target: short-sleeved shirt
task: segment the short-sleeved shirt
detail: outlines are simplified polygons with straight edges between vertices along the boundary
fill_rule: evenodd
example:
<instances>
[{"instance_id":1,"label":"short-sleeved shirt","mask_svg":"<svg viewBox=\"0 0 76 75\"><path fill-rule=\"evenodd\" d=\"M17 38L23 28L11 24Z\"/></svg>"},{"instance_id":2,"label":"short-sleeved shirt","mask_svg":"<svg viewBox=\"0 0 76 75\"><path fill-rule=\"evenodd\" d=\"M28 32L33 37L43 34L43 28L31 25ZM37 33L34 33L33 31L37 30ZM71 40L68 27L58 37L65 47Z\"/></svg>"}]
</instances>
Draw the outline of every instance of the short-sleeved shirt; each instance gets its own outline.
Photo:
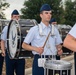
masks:
<instances>
[{"instance_id":1,"label":"short-sleeved shirt","mask_svg":"<svg viewBox=\"0 0 76 75\"><path fill-rule=\"evenodd\" d=\"M40 25L42 25L42 31L43 35L40 35L39 30L39 26L38 25L31 28L28 33L24 40L25 43L30 44L30 42L32 46L37 47L43 47L45 41L48 35L51 30L52 29L50 24L47 26L43 23L41 21ZM56 55L57 53L56 45L59 45L61 42L62 44L62 42L61 38L57 29L55 27L55 36L50 35L48 40L44 48L44 53L43 51L42 55ZM34 55L39 53L36 53L38 52L33 51L32 52Z\"/></svg>"},{"instance_id":2,"label":"short-sleeved shirt","mask_svg":"<svg viewBox=\"0 0 76 75\"><path fill-rule=\"evenodd\" d=\"M69 32L68 34L72 35L75 39L76 37L76 23Z\"/></svg>"},{"instance_id":3,"label":"short-sleeved shirt","mask_svg":"<svg viewBox=\"0 0 76 75\"><path fill-rule=\"evenodd\" d=\"M7 34L8 26L7 27L6 25L2 31L1 36L1 40L4 40L5 42L5 46L7 49Z\"/></svg>"}]
</instances>

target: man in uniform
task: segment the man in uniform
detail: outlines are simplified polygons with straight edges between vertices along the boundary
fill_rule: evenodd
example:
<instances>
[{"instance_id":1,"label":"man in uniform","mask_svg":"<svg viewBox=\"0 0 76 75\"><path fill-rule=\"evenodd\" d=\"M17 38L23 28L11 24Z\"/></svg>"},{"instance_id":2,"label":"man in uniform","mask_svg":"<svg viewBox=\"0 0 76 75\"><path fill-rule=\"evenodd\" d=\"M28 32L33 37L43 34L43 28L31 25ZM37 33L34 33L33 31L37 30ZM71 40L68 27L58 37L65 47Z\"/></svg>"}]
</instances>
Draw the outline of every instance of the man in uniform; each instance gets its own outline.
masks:
<instances>
[{"instance_id":1,"label":"man in uniform","mask_svg":"<svg viewBox=\"0 0 76 75\"><path fill-rule=\"evenodd\" d=\"M50 20L50 24L57 25L57 22L55 18L53 18Z\"/></svg>"},{"instance_id":2,"label":"man in uniform","mask_svg":"<svg viewBox=\"0 0 76 75\"><path fill-rule=\"evenodd\" d=\"M4 61L4 57L1 55L1 38L0 38L0 75L2 75L3 61ZM0 36L1 37L1 36Z\"/></svg>"},{"instance_id":3,"label":"man in uniform","mask_svg":"<svg viewBox=\"0 0 76 75\"><path fill-rule=\"evenodd\" d=\"M57 26L57 22L55 18L51 18L50 23L52 27L52 31L54 31L55 27L58 29ZM60 60L60 55L57 55L56 59L57 57L57 60ZM55 35L55 32L51 33ZM61 44L62 44L62 43L61 42ZM61 46L61 45L60 44L60 46Z\"/></svg>"},{"instance_id":4,"label":"man in uniform","mask_svg":"<svg viewBox=\"0 0 76 75\"><path fill-rule=\"evenodd\" d=\"M7 47L7 43L6 45L7 39L7 34L8 26L5 26L2 32L1 37L1 42L2 56L6 57L5 58L6 66L6 75L14 75L14 69L16 73L16 75L25 75L25 59L10 59L8 54L7 51L7 49L6 51ZM12 13L11 15L11 19L14 20L19 20L20 16L19 17L19 12L15 9ZM5 49L5 48L6 48L6 49Z\"/></svg>"},{"instance_id":5,"label":"man in uniform","mask_svg":"<svg viewBox=\"0 0 76 75\"><path fill-rule=\"evenodd\" d=\"M49 22L52 16L52 12L50 6L47 4L43 4L41 8L40 7L40 11L41 23L36 26L32 27L25 38L23 43L22 46L24 49L32 51L34 55L33 66L32 71L32 75L44 75L44 68L43 67L39 67L38 64L38 59L42 57L43 59L43 57L47 58L52 56L53 55L57 55L57 53L60 55L62 54L62 50L61 49L58 51L57 51L57 47L58 47L61 42L62 44L62 41L59 34L58 30L56 28L55 31L56 35L54 36L53 37L50 33L50 35L44 47L44 44L46 39L48 35L51 30L51 26L50 26ZM31 45L28 44L32 43L31 44Z\"/></svg>"},{"instance_id":6,"label":"man in uniform","mask_svg":"<svg viewBox=\"0 0 76 75\"><path fill-rule=\"evenodd\" d=\"M64 41L63 46L75 52L74 54L75 66L75 73L76 71L76 24L75 24L66 37ZM76 73L74 74L76 75Z\"/></svg>"}]
</instances>

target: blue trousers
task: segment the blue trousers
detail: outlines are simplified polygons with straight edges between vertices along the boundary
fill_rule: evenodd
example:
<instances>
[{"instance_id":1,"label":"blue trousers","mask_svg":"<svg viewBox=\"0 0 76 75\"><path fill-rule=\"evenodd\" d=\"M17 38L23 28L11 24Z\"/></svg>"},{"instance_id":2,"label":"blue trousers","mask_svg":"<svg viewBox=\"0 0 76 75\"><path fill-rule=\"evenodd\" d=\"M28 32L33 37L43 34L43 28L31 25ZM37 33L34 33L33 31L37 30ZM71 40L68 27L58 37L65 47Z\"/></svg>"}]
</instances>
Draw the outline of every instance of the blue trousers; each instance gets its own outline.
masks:
<instances>
[{"instance_id":1,"label":"blue trousers","mask_svg":"<svg viewBox=\"0 0 76 75\"><path fill-rule=\"evenodd\" d=\"M6 53L5 61L6 63L6 75L14 75L14 71L16 74L17 75L25 75L25 59L10 59L8 55L8 53Z\"/></svg>"},{"instance_id":2,"label":"blue trousers","mask_svg":"<svg viewBox=\"0 0 76 75\"><path fill-rule=\"evenodd\" d=\"M39 56L34 56L33 64L32 71L32 75L44 75L44 69L42 67L38 67L38 60Z\"/></svg>"},{"instance_id":3,"label":"blue trousers","mask_svg":"<svg viewBox=\"0 0 76 75\"><path fill-rule=\"evenodd\" d=\"M1 53L0 55L0 75L2 75L2 71L3 65L4 57L1 56Z\"/></svg>"},{"instance_id":4,"label":"blue trousers","mask_svg":"<svg viewBox=\"0 0 76 75\"><path fill-rule=\"evenodd\" d=\"M74 62L75 68L74 66L75 70L75 75L76 75L76 51L74 54Z\"/></svg>"},{"instance_id":5,"label":"blue trousers","mask_svg":"<svg viewBox=\"0 0 76 75\"><path fill-rule=\"evenodd\" d=\"M42 67L38 67L38 59L41 57L37 55L34 56L34 57L32 69L32 75L44 75L44 68ZM60 56L56 56L56 59L59 60L60 60Z\"/></svg>"}]
</instances>

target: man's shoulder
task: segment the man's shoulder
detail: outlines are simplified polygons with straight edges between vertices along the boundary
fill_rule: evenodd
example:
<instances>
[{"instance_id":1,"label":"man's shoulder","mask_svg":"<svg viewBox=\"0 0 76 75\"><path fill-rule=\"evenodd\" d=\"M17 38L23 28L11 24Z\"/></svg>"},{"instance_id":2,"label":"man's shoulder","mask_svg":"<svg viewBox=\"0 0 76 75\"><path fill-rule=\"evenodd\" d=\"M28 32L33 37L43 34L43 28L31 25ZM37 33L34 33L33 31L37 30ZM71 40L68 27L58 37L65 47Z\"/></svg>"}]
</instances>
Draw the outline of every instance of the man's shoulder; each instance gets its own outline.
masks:
<instances>
[{"instance_id":1,"label":"man's shoulder","mask_svg":"<svg viewBox=\"0 0 76 75\"><path fill-rule=\"evenodd\" d=\"M71 29L68 34L69 34L75 38L76 38L76 31L75 33L76 29L76 22L73 27Z\"/></svg>"},{"instance_id":2,"label":"man's shoulder","mask_svg":"<svg viewBox=\"0 0 76 75\"><path fill-rule=\"evenodd\" d=\"M74 25L75 29L76 27L76 22Z\"/></svg>"},{"instance_id":3,"label":"man's shoulder","mask_svg":"<svg viewBox=\"0 0 76 75\"><path fill-rule=\"evenodd\" d=\"M5 26L3 29L1 34L5 33L6 31L7 33L8 26Z\"/></svg>"},{"instance_id":4,"label":"man's shoulder","mask_svg":"<svg viewBox=\"0 0 76 75\"><path fill-rule=\"evenodd\" d=\"M72 27L70 31L73 31L73 33L76 29L76 22L73 27Z\"/></svg>"},{"instance_id":5,"label":"man's shoulder","mask_svg":"<svg viewBox=\"0 0 76 75\"><path fill-rule=\"evenodd\" d=\"M36 25L30 28L32 29L29 30L37 30L38 29L38 25Z\"/></svg>"},{"instance_id":6,"label":"man's shoulder","mask_svg":"<svg viewBox=\"0 0 76 75\"><path fill-rule=\"evenodd\" d=\"M8 26L6 26L2 29L8 29Z\"/></svg>"}]
</instances>

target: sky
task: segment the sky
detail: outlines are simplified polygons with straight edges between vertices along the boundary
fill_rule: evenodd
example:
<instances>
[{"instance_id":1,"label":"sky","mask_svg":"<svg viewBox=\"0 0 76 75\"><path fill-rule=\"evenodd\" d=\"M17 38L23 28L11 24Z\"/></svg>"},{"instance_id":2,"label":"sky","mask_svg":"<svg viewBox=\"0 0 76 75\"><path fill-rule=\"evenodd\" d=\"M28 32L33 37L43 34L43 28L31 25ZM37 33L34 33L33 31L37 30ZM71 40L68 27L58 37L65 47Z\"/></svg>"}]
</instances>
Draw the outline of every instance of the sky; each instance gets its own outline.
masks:
<instances>
[{"instance_id":1,"label":"sky","mask_svg":"<svg viewBox=\"0 0 76 75\"><path fill-rule=\"evenodd\" d=\"M20 9L24 7L23 6L25 0L6 0L6 2L10 4L10 7L5 10L4 12L7 19L10 19L12 11L15 9L17 9L21 15Z\"/></svg>"},{"instance_id":2,"label":"sky","mask_svg":"<svg viewBox=\"0 0 76 75\"><path fill-rule=\"evenodd\" d=\"M6 2L10 4L10 7L5 10L4 12L7 19L10 19L12 11L15 9L17 9L21 15L20 9L24 7L23 6L25 0L6 0ZM64 2L66 0L61 0ZM73 1L75 0L71 0Z\"/></svg>"}]
</instances>

